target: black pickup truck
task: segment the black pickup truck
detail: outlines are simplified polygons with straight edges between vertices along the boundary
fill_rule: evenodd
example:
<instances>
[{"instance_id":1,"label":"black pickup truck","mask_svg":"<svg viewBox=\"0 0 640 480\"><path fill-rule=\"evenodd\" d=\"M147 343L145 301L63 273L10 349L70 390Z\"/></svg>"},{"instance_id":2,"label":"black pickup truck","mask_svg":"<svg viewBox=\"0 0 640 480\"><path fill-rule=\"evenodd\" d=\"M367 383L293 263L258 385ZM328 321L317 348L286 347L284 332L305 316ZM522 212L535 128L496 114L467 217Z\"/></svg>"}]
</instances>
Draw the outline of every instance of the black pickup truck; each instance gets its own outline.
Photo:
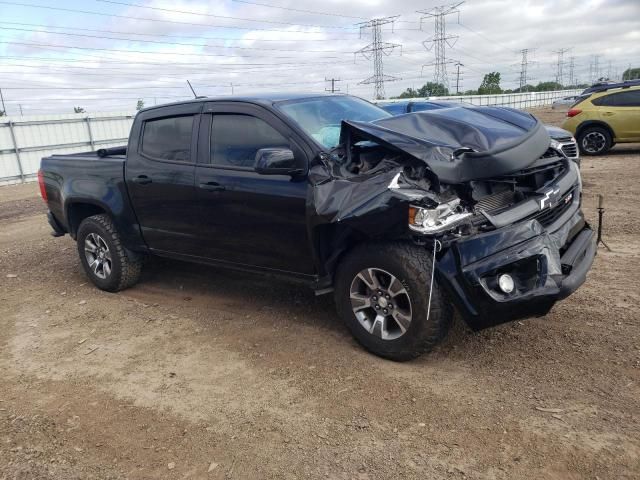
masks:
<instances>
[{"instance_id":1,"label":"black pickup truck","mask_svg":"<svg viewBox=\"0 0 640 480\"><path fill-rule=\"evenodd\" d=\"M498 108L461 106L395 116L359 98L345 95L274 95L249 97L206 98L144 109L136 115L127 146L90 153L44 157L38 177L54 235L68 234L76 240L83 269L99 289L115 292L131 286L139 279L143 256L151 254L208 264L282 275L307 282L318 294L334 292L337 309L356 339L370 351L387 358L406 361L432 349L447 334L455 307L474 330L524 317L545 315L555 302L571 294L584 282L596 253L594 236L581 211L581 180L577 164L552 147L544 126L528 113Z\"/></svg>"}]
</instances>

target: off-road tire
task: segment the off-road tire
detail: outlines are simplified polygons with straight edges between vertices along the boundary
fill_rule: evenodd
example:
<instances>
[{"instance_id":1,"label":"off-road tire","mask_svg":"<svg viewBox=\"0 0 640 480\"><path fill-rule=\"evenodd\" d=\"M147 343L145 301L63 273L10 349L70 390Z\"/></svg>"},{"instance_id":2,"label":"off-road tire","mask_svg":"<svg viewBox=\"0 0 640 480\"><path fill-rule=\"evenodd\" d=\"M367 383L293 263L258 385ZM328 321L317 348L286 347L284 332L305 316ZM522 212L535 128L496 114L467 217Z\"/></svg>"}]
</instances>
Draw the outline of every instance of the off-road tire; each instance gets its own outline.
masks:
<instances>
[{"instance_id":1,"label":"off-road tire","mask_svg":"<svg viewBox=\"0 0 640 480\"><path fill-rule=\"evenodd\" d=\"M404 243L387 243L383 244L367 244L354 248L340 263L336 273L335 284L335 300L339 314L357 341L369 351L379 356L396 361L405 361L413 359L432 350L448 334L453 318L453 308L435 279L433 288L429 318L427 318L432 267L432 252L427 249ZM353 312L350 297L351 283L357 274L367 268L381 269L395 276L403 285L411 301L412 317L410 325L404 334L397 339L385 340L368 332L358 320Z\"/></svg>"},{"instance_id":2,"label":"off-road tire","mask_svg":"<svg viewBox=\"0 0 640 480\"><path fill-rule=\"evenodd\" d=\"M86 274L99 289L111 292L116 292L129 288L139 281L142 269L143 257L126 249L122 244L120 237L109 215L101 214L89 217L83 220L78 229L76 238L79 257ZM111 254L111 273L105 278L99 278L90 267L85 252L85 240L89 234L97 234L105 241Z\"/></svg>"},{"instance_id":3,"label":"off-road tire","mask_svg":"<svg viewBox=\"0 0 640 480\"><path fill-rule=\"evenodd\" d=\"M603 155L607 153L612 147L614 143L610 133L608 130L602 127L593 126L584 128L579 134L577 140L578 145L581 154L588 156ZM586 140L588 135L599 135L602 140L602 147L591 151L587 150L583 144Z\"/></svg>"}]
</instances>

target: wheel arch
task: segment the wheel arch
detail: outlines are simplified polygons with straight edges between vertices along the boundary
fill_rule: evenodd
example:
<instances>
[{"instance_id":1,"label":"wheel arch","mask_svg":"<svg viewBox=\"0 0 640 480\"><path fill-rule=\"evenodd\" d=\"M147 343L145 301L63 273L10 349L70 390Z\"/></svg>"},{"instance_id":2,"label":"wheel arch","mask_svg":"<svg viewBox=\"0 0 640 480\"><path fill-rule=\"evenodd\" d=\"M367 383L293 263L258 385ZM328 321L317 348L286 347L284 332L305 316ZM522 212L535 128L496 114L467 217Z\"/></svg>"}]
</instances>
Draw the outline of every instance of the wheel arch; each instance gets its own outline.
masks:
<instances>
[{"instance_id":1,"label":"wheel arch","mask_svg":"<svg viewBox=\"0 0 640 480\"><path fill-rule=\"evenodd\" d=\"M607 123L600 120L586 120L580 124L576 130L576 137L579 137L584 130L590 127L599 127L604 129L608 132L611 137L612 144L615 141L616 137L614 132L610 126Z\"/></svg>"},{"instance_id":2,"label":"wheel arch","mask_svg":"<svg viewBox=\"0 0 640 480\"><path fill-rule=\"evenodd\" d=\"M109 216L112 220L112 216L105 206L99 203L85 200L71 200L67 202L65 210L70 236L75 239L79 227L83 220L94 215L105 214Z\"/></svg>"}]
</instances>

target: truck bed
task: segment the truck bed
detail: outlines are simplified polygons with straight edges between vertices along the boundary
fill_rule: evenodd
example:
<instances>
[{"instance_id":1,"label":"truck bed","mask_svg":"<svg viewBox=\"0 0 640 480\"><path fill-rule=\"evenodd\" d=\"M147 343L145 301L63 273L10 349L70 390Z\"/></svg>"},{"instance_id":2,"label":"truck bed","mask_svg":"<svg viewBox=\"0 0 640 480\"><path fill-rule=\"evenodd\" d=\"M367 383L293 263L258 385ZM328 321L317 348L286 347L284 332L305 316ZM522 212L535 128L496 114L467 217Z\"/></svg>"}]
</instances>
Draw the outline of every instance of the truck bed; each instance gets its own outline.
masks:
<instances>
[{"instance_id":1,"label":"truck bed","mask_svg":"<svg viewBox=\"0 0 640 480\"><path fill-rule=\"evenodd\" d=\"M74 222L74 211L95 209L95 213L110 212L123 232L131 234L138 226L130 206L125 179L125 165L126 155L117 155L101 157L95 152L82 152L79 153L44 157L41 162L41 174L46 188L49 210L62 230L74 236L77 226Z\"/></svg>"}]
</instances>

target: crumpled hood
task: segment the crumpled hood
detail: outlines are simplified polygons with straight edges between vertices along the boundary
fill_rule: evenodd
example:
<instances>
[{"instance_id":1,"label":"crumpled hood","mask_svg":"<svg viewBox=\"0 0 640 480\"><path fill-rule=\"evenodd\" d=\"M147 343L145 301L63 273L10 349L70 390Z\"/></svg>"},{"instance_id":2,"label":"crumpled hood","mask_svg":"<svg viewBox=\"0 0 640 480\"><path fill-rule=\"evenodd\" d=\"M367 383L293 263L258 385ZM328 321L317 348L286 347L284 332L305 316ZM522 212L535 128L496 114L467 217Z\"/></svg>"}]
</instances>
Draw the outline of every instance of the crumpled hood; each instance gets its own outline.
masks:
<instances>
[{"instance_id":1,"label":"crumpled hood","mask_svg":"<svg viewBox=\"0 0 640 480\"><path fill-rule=\"evenodd\" d=\"M419 160L424 161L441 182L458 183L504 175L526 168L537 160L549 147L550 138L543 125L534 116L521 111L491 107L461 106L395 116L370 122L342 121L341 143L345 144L350 136L354 135L406 153Z\"/></svg>"}]
</instances>

